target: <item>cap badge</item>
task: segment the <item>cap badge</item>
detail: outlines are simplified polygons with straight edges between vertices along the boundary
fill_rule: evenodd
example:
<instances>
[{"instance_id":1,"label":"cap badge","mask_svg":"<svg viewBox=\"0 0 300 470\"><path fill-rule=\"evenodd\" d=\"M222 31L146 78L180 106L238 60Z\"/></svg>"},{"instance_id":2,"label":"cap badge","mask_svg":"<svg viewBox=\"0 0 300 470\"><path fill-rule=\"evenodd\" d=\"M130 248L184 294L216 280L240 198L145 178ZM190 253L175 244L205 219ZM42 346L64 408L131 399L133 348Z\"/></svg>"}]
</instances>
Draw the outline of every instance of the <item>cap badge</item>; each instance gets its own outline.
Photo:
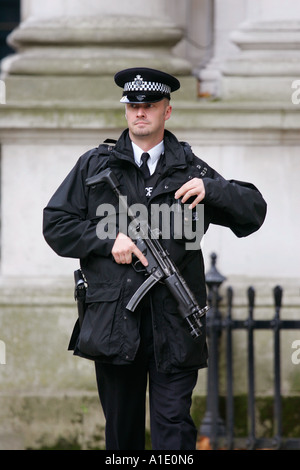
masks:
<instances>
[{"instance_id":1,"label":"cap badge","mask_svg":"<svg viewBox=\"0 0 300 470\"><path fill-rule=\"evenodd\" d=\"M134 80L134 85L138 86L136 87L141 87L143 83L143 77L142 79L141 75L137 75Z\"/></svg>"}]
</instances>

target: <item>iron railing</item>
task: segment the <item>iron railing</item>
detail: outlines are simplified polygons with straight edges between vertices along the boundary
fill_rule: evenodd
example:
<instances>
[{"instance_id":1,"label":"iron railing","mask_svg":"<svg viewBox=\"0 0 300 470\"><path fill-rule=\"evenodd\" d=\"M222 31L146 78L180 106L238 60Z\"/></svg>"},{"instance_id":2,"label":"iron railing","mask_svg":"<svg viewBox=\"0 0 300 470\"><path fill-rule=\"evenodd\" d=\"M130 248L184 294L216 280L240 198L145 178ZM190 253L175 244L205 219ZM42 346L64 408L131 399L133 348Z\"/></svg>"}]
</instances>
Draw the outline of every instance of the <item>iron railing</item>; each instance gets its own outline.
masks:
<instances>
[{"instance_id":1,"label":"iron railing","mask_svg":"<svg viewBox=\"0 0 300 470\"><path fill-rule=\"evenodd\" d=\"M283 437L282 426L282 407L280 353L280 330L289 330L300 329L300 320L286 320L280 318L282 303L282 289L279 285L273 289L274 303L274 317L268 320L254 320L255 298L255 291L253 287L249 287L247 292L248 300L248 317L243 320L232 318L233 300L233 288L227 287L227 314L222 317L219 307L220 300L219 287L226 278L219 273L216 267L216 254L211 254L212 264L210 271L206 275L206 281L208 288L208 300L211 307L207 315L207 328L209 351L209 360L207 382L207 396L206 411L199 429L199 435L209 437L210 449L216 449L220 448L227 449L300 449L300 437L289 438ZM255 391L255 374L257 370L257 364L255 364L255 349L254 330L269 330L273 332L273 371L274 375L273 436L269 438L258 437L256 432L255 405L256 398ZM247 418L248 428L246 437L236 437L234 430L235 419L234 402L233 351L233 330L244 330L247 334L247 381L248 385ZM225 419L221 418L219 412L219 371L220 337L225 334L226 378L226 406Z\"/></svg>"}]
</instances>

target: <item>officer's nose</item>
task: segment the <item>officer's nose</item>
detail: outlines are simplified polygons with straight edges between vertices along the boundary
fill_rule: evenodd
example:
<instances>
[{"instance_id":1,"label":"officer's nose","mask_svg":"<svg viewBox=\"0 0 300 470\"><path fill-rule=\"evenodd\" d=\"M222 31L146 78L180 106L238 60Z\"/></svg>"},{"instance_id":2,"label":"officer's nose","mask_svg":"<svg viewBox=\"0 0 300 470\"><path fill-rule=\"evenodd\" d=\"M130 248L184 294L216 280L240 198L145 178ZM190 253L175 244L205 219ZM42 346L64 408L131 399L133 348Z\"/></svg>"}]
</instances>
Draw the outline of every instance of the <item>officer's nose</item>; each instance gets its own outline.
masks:
<instances>
[{"instance_id":1,"label":"officer's nose","mask_svg":"<svg viewBox=\"0 0 300 470\"><path fill-rule=\"evenodd\" d=\"M140 117L145 116L146 112L145 114L145 110L143 106L138 106L137 109L137 116Z\"/></svg>"}]
</instances>

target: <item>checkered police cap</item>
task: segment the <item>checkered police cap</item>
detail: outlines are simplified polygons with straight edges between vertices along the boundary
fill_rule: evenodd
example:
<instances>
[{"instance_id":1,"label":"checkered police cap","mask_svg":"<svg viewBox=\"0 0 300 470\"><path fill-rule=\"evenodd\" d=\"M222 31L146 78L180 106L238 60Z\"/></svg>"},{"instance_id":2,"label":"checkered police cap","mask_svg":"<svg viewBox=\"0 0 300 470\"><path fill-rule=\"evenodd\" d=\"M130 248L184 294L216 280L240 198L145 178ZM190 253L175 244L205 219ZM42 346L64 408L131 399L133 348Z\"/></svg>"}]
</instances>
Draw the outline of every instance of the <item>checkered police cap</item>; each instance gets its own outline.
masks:
<instances>
[{"instance_id":1,"label":"checkered police cap","mask_svg":"<svg viewBox=\"0 0 300 470\"><path fill-rule=\"evenodd\" d=\"M171 92L178 90L180 87L180 83L176 78L169 74L153 69L141 67L143 68L132 68L123 70L117 73L114 78L116 84L124 89L122 98L120 101L124 103L139 103L156 102L161 100L165 97L169 99Z\"/></svg>"}]
</instances>

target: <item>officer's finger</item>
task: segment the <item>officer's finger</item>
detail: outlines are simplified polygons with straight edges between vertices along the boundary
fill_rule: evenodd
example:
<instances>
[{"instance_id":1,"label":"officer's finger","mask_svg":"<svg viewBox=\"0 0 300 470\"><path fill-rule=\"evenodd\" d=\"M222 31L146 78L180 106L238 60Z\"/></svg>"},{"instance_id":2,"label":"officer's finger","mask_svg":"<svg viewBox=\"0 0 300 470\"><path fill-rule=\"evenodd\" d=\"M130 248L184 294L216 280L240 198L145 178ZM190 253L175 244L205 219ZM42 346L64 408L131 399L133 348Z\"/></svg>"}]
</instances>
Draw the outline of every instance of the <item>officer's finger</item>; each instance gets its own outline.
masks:
<instances>
[{"instance_id":1,"label":"officer's finger","mask_svg":"<svg viewBox=\"0 0 300 470\"><path fill-rule=\"evenodd\" d=\"M184 203L191 197L193 196L197 196L193 203L188 208L192 208L196 206L205 196L205 188L202 180L198 178L193 178L192 180L184 184L176 191L175 196L176 200L182 196L182 198L181 202Z\"/></svg>"},{"instance_id":2,"label":"officer's finger","mask_svg":"<svg viewBox=\"0 0 300 470\"><path fill-rule=\"evenodd\" d=\"M192 189L196 189L201 181L201 180L197 178L193 178L193 179L185 183L176 191L175 196L176 199L180 198L180 197L185 195L186 193Z\"/></svg>"},{"instance_id":3,"label":"officer's finger","mask_svg":"<svg viewBox=\"0 0 300 470\"><path fill-rule=\"evenodd\" d=\"M174 197L176 198L174 199L178 199L186 193L186 192L190 187L190 182L183 184L175 193Z\"/></svg>"},{"instance_id":4,"label":"officer's finger","mask_svg":"<svg viewBox=\"0 0 300 470\"><path fill-rule=\"evenodd\" d=\"M141 262L145 267L148 266L148 262L146 258L136 245L134 245L132 252Z\"/></svg>"},{"instance_id":5,"label":"officer's finger","mask_svg":"<svg viewBox=\"0 0 300 470\"><path fill-rule=\"evenodd\" d=\"M201 194L197 196L194 200L189 206L189 209L193 209L200 201L201 203L201 200L205 197L203 196L205 195Z\"/></svg>"},{"instance_id":6,"label":"officer's finger","mask_svg":"<svg viewBox=\"0 0 300 470\"><path fill-rule=\"evenodd\" d=\"M192 188L188 190L187 190L183 196L181 202L184 203L191 197L197 195L198 195L198 191L197 188Z\"/></svg>"}]
</instances>

